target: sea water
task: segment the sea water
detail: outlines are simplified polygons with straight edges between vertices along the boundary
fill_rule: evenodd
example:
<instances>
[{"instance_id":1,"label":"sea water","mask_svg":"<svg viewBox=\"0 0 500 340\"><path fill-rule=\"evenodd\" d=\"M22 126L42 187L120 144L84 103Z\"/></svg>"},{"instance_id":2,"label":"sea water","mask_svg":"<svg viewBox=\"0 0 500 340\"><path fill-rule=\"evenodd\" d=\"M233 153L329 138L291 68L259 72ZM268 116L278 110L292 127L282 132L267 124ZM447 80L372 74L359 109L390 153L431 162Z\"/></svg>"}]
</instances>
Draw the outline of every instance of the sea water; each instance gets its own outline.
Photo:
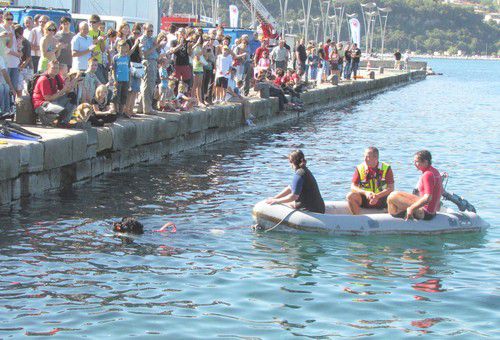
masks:
<instances>
[{"instance_id":1,"label":"sea water","mask_svg":"<svg viewBox=\"0 0 500 340\"><path fill-rule=\"evenodd\" d=\"M155 335L161 338L319 338L355 337L396 338L426 335L431 337L500 338L499 251L499 184L500 62L433 60L429 63L435 71L445 73L336 110L324 112L266 130L249 132L237 139L181 154L153 164L145 164L83 184L71 190L33 198L11 208L2 208L0 223L0 339L30 335L70 338L141 338ZM446 189L466 197L492 226L486 233L427 236L382 236L338 237L311 234L259 233L250 230L252 205L276 193L291 182L292 172L285 156L293 149L301 148L326 200L344 199L355 167L362 159L364 149L372 144L380 149L380 159L393 165L397 190L411 191L420 175L411 162L414 152L425 147L432 152L435 167L451 175ZM124 216L135 216L145 224L145 235L127 238L112 234L110 223ZM153 233L167 220L178 224L178 233Z\"/></svg>"}]
</instances>

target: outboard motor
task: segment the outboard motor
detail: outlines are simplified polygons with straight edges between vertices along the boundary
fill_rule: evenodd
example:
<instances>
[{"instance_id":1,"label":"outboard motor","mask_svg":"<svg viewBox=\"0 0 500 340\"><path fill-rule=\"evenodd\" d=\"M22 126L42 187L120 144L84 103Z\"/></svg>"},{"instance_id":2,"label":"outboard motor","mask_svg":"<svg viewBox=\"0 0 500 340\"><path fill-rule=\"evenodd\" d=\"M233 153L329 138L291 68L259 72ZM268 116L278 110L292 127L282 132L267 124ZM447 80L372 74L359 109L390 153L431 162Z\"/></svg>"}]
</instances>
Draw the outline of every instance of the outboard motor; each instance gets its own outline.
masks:
<instances>
[{"instance_id":1,"label":"outboard motor","mask_svg":"<svg viewBox=\"0 0 500 340\"><path fill-rule=\"evenodd\" d=\"M445 189L449 175L445 172L441 174L443 180L446 179L446 182L443 188L442 197L446 200L450 201L457 205L458 209L462 212L467 211L471 212L476 213L476 210L474 206L465 199L462 197L454 193L450 193L445 190ZM419 196L419 191L415 188L412 193L417 196Z\"/></svg>"},{"instance_id":2,"label":"outboard motor","mask_svg":"<svg viewBox=\"0 0 500 340\"><path fill-rule=\"evenodd\" d=\"M476 213L476 211L475 207L462 197L457 195L458 194L451 193L451 194L444 190L443 191L442 196L443 198L456 204L458 208L461 212L466 211Z\"/></svg>"},{"instance_id":3,"label":"outboard motor","mask_svg":"<svg viewBox=\"0 0 500 340\"><path fill-rule=\"evenodd\" d=\"M446 200L450 201L456 204L458 208L461 212L466 211L476 213L476 211L475 207L462 197L456 194L452 193L450 193L445 190L449 176L446 172L442 172L441 175L443 180L446 179L446 182L443 188L443 190L442 197Z\"/></svg>"}]
</instances>

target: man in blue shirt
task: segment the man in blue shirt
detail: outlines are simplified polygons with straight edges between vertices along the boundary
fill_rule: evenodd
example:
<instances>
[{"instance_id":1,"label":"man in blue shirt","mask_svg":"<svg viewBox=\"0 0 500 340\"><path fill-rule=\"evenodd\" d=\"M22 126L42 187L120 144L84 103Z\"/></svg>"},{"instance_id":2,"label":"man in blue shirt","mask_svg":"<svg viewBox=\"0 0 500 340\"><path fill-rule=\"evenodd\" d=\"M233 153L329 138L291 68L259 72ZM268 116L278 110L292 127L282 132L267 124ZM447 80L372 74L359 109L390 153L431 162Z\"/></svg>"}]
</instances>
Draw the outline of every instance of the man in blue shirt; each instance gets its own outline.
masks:
<instances>
[{"instance_id":1,"label":"man in blue shirt","mask_svg":"<svg viewBox=\"0 0 500 340\"><path fill-rule=\"evenodd\" d=\"M140 39L140 47L143 55L143 59L146 61L145 70L145 76L144 76L141 84L142 106L143 113L148 114L153 114L157 112L153 108L153 100L157 77L158 69L157 63L159 56L159 50L161 50L166 43L166 40L161 40L159 41L153 36L154 28L152 24L145 24L143 35Z\"/></svg>"},{"instance_id":2,"label":"man in blue shirt","mask_svg":"<svg viewBox=\"0 0 500 340\"><path fill-rule=\"evenodd\" d=\"M261 44L258 37L258 33L254 33L253 39L249 41L249 45L251 59L253 59L256 51L261 45Z\"/></svg>"},{"instance_id":3,"label":"man in blue shirt","mask_svg":"<svg viewBox=\"0 0 500 340\"><path fill-rule=\"evenodd\" d=\"M128 93L130 76L130 64L129 47L126 40L120 40L118 44L118 54L113 57L113 72L115 84L115 88L114 99L115 104L118 115L123 116L129 117L128 113L124 112L126 105Z\"/></svg>"}]
</instances>

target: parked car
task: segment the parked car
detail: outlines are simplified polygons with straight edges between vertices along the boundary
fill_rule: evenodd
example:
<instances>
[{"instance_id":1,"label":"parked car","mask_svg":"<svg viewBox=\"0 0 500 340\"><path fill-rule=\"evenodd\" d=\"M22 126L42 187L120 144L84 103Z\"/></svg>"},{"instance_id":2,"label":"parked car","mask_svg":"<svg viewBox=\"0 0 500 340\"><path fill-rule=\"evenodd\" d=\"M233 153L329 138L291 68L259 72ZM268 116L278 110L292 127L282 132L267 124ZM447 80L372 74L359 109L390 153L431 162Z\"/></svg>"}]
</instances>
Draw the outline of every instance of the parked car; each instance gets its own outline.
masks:
<instances>
[{"instance_id":1,"label":"parked car","mask_svg":"<svg viewBox=\"0 0 500 340\"><path fill-rule=\"evenodd\" d=\"M46 15L53 21L58 25L62 17L67 17L71 18L71 14L69 9L59 8L52 8L32 6L23 6L25 7L17 6L7 6L2 9L7 10L13 14L14 21L22 25L23 25L25 17L29 16L33 17L38 14Z\"/></svg>"}]
</instances>

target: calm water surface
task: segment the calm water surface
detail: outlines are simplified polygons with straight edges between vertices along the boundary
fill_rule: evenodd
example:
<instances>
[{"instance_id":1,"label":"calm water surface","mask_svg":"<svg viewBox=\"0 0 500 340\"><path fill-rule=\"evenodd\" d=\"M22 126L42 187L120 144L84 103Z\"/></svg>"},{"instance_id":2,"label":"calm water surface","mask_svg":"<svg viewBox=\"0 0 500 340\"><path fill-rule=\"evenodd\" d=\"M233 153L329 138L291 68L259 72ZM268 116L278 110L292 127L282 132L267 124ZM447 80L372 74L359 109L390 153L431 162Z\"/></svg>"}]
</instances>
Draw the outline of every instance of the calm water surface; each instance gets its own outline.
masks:
<instances>
[{"instance_id":1,"label":"calm water surface","mask_svg":"<svg viewBox=\"0 0 500 340\"><path fill-rule=\"evenodd\" d=\"M0 338L53 335L64 338L116 338L156 336L175 338L348 338L370 336L374 338L429 337L500 338L499 247L499 194L500 63L484 61L431 61L431 67L446 74L388 92L338 111L324 112L288 125L248 134L239 139L100 178L68 192L51 194L1 211ZM492 226L486 233L423 237L335 237L278 233L261 234L250 231L252 204L279 191L291 178L292 174L285 157L292 148L303 148L326 199L342 199L348 190L354 166L361 160L364 147L374 144L381 148L381 158L392 163L398 189L411 190L419 176L412 164L412 152L424 147L432 150L437 168L450 174L448 189L464 195ZM137 216L148 229L144 235L128 240L112 234L108 223L126 215ZM170 219L179 225L177 234L160 234L151 232Z\"/></svg>"}]
</instances>

